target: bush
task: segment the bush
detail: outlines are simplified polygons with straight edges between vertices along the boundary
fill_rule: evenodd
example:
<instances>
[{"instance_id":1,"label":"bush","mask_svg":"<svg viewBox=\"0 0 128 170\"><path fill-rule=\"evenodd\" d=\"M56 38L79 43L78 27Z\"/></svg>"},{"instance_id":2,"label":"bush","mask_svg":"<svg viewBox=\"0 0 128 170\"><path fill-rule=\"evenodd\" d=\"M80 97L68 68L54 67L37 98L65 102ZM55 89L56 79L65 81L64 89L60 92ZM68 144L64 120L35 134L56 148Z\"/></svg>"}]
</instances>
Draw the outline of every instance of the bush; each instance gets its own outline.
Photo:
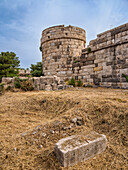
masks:
<instances>
[{"instance_id":1,"label":"bush","mask_svg":"<svg viewBox=\"0 0 128 170\"><path fill-rule=\"evenodd\" d=\"M33 80L25 79L20 79L19 78L15 79L15 83L14 81L15 88L19 88L23 90L24 91L30 91L34 90L33 84Z\"/></svg>"},{"instance_id":2,"label":"bush","mask_svg":"<svg viewBox=\"0 0 128 170\"><path fill-rule=\"evenodd\" d=\"M7 90L11 90L13 88L9 85L6 89Z\"/></svg>"},{"instance_id":3,"label":"bush","mask_svg":"<svg viewBox=\"0 0 128 170\"><path fill-rule=\"evenodd\" d=\"M2 83L0 83L0 94L2 94L4 90L4 84Z\"/></svg>"},{"instance_id":4,"label":"bush","mask_svg":"<svg viewBox=\"0 0 128 170\"><path fill-rule=\"evenodd\" d=\"M91 48L89 48L87 50L89 54L91 52Z\"/></svg>"},{"instance_id":5,"label":"bush","mask_svg":"<svg viewBox=\"0 0 128 170\"><path fill-rule=\"evenodd\" d=\"M124 77L128 83L128 76L124 74L122 74L122 77Z\"/></svg>"},{"instance_id":6,"label":"bush","mask_svg":"<svg viewBox=\"0 0 128 170\"><path fill-rule=\"evenodd\" d=\"M77 81L77 86L80 87L84 84L83 83L80 79Z\"/></svg>"},{"instance_id":7,"label":"bush","mask_svg":"<svg viewBox=\"0 0 128 170\"><path fill-rule=\"evenodd\" d=\"M33 77L39 77L43 75L42 72L43 71L36 70L31 73Z\"/></svg>"},{"instance_id":8,"label":"bush","mask_svg":"<svg viewBox=\"0 0 128 170\"><path fill-rule=\"evenodd\" d=\"M75 79L73 77L68 83L69 85L73 85L75 87L76 86L75 83Z\"/></svg>"},{"instance_id":9,"label":"bush","mask_svg":"<svg viewBox=\"0 0 128 170\"><path fill-rule=\"evenodd\" d=\"M15 88L21 88L20 79L19 78L15 79L15 80L14 84Z\"/></svg>"}]
</instances>

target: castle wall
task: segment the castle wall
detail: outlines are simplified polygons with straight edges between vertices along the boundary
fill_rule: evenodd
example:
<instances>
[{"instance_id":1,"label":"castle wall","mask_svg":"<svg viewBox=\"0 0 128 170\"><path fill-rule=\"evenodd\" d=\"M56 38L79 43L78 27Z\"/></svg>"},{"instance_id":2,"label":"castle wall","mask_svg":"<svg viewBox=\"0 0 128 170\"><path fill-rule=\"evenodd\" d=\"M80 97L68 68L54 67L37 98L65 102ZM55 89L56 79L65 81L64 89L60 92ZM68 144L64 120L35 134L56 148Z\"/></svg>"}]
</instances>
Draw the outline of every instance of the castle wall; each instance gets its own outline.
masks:
<instances>
[{"instance_id":1,"label":"castle wall","mask_svg":"<svg viewBox=\"0 0 128 170\"><path fill-rule=\"evenodd\" d=\"M89 47L82 50L82 54L79 61L75 63L73 63L73 68L74 72L73 77L76 79L82 79L85 83L105 87L126 88L128 88L128 83L127 83L125 78L122 77L122 74L128 75L128 24L125 24L118 27L100 34L98 34L96 39L91 41L90 42Z\"/></svg>"},{"instance_id":2,"label":"castle wall","mask_svg":"<svg viewBox=\"0 0 128 170\"><path fill-rule=\"evenodd\" d=\"M71 26L64 27L64 25L59 25L61 26L56 26L45 29L42 33L41 44L42 50L43 70L44 75L56 75L65 79L68 77L69 78L71 78L73 73L72 70L72 66L74 57L79 58L82 52L82 49L85 48L86 39L85 36L85 30L82 29L77 27Z\"/></svg>"},{"instance_id":3,"label":"castle wall","mask_svg":"<svg viewBox=\"0 0 128 170\"><path fill-rule=\"evenodd\" d=\"M97 38L91 41L90 42L87 48L85 48L85 31L81 28L70 26L64 28L64 25L52 27L45 30L42 33L41 45L42 49L43 67L43 71L45 75L56 75L65 79L75 78L76 80L81 79L85 84L89 84L103 87L124 88L128 88L128 84L122 74L128 75L128 23L97 35Z\"/></svg>"}]
</instances>

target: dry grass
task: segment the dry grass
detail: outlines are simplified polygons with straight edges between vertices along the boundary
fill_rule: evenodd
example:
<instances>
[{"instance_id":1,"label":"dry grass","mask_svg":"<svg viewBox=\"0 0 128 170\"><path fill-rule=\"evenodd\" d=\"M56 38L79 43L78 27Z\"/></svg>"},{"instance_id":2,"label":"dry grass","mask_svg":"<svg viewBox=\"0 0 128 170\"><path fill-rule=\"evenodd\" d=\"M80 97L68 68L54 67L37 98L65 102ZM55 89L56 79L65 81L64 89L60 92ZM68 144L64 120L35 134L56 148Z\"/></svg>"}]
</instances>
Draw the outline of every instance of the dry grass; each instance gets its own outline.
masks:
<instances>
[{"instance_id":1,"label":"dry grass","mask_svg":"<svg viewBox=\"0 0 128 170\"><path fill-rule=\"evenodd\" d=\"M127 169L128 154L127 149L128 145L127 141L128 109L128 90L122 90L104 89L100 88L96 89L88 88L83 89L79 88L80 89L64 90L66 91L48 92L43 91L37 92L19 92L15 93L11 92L6 92L4 95L0 96L0 169L52 169L50 170L59 169L63 169L56 159L53 152L55 143L60 139L67 136L81 133L88 130L94 130L107 136L108 142L107 148L105 152L89 160L68 168L73 170L96 169ZM84 123L82 126L75 125L70 128L72 118L78 116L83 117ZM56 133L50 133L52 129ZM46 133L45 137L41 134ZM70 127L66 129L62 127Z\"/></svg>"}]
</instances>

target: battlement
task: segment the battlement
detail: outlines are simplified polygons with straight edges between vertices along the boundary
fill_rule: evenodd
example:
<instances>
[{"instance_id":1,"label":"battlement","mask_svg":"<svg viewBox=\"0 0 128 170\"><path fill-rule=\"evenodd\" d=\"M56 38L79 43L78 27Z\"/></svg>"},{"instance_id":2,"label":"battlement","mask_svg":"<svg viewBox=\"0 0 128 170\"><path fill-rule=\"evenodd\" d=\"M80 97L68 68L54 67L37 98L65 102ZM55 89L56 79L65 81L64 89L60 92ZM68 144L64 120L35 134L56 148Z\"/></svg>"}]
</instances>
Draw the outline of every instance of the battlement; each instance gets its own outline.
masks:
<instances>
[{"instance_id":1,"label":"battlement","mask_svg":"<svg viewBox=\"0 0 128 170\"><path fill-rule=\"evenodd\" d=\"M81 40L85 42L86 42L85 31L84 29L78 27L72 26L70 25L65 27L64 25L58 25L60 26L56 26L50 27L42 31L42 33L41 44L42 44L49 41L59 39L57 40L62 39L76 39Z\"/></svg>"}]
</instances>

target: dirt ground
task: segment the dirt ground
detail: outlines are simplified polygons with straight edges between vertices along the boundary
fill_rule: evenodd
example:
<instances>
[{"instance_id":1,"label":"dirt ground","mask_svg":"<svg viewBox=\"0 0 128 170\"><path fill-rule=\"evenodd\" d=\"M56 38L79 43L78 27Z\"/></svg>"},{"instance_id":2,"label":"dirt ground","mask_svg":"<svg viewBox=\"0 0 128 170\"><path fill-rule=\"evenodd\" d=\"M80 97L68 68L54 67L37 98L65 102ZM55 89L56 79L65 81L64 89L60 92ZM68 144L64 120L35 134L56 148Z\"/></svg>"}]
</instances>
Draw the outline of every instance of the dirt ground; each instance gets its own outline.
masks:
<instances>
[{"instance_id":1,"label":"dirt ground","mask_svg":"<svg viewBox=\"0 0 128 170\"><path fill-rule=\"evenodd\" d=\"M47 169L54 170L66 169L73 170L88 170L94 169L98 170L119 169L127 169L128 157L128 142L127 138L128 134L128 90L95 88L75 88L61 91L38 91L32 92L5 92L5 94L0 97L0 170L14 169L19 170L33 169L37 170L41 169L43 170ZM63 168L58 162L53 152L55 143L60 139L68 136L81 133L88 130L93 130L106 135L108 141L106 150L104 152L89 160L81 162L74 166L67 168ZM83 117L83 124L80 126L71 123L71 119L77 116Z\"/></svg>"}]
</instances>

